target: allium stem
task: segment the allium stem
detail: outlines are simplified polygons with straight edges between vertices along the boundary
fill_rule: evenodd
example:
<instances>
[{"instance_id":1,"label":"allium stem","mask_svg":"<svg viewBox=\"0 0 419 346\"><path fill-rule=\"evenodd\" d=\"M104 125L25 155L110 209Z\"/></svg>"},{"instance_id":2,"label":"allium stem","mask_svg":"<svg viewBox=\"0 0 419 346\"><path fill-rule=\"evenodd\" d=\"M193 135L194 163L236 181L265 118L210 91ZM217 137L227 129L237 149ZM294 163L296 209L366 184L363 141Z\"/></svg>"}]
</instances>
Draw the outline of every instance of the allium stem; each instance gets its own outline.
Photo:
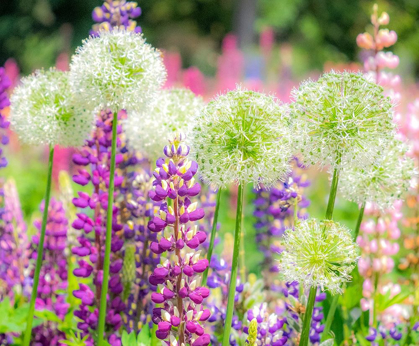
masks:
<instances>
[{"instance_id":1,"label":"allium stem","mask_svg":"<svg viewBox=\"0 0 419 346\"><path fill-rule=\"evenodd\" d=\"M306 309L304 316L303 327L300 340L299 346L308 346L308 343L310 331L312 315L317 291L317 287L313 285L310 289L310 291L307 304Z\"/></svg>"},{"instance_id":2,"label":"allium stem","mask_svg":"<svg viewBox=\"0 0 419 346\"><path fill-rule=\"evenodd\" d=\"M356 227L354 233L354 240L356 243L359 233L361 224L363 219L365 207L365 201L361 206L358 217Z\"/></svg>"},{"instance_id":3,"label":"allium stem","mask_svg":"<svg viewBox=\"0 0 419 346\"><path fill-rule=\"evenodd\" d=\"M218 219L219 210L221 198L222 190L223 189L219 188L217 194L216 201L216 205L213 220L210 242L207 254L207 259L209 263L210 264L211 264L211 260L213 252L216 235ZM205 286L206 284L207 279L209 271L210 265L209 265L207 269L205 271L203 275L202 282L202 286Z\"/></svg>"},{"instance_id":4,"label":"allium stem","mask_svg":"<svg viewBox=\"0 0 419 346\"><path fill-rule=\"evenodd\" d=\"M222 346L230 346L230 334L233 316L235 297L238 270L238 266L240 246L241 235L242 221L243 205L244 195L244 184L240 183L238 187L238 195L236 217L236 221L234 241L234 246L229 290L228 297L228 303L227 307L224 332Z\"/></svg>"},{"instance_id":5,"label":"allium stem","mask_svg":"<svg viewBox=\"0 0 419 346\"><path fill-rule=\"evenodd\" d=\"M333 214L336 197L339 178L339 171L335 167L333 174L327 209L326 214L326 219L330 221L333 217ZM329 311L327 317L324 330L322 334L322 341L327 339L335 313L337 307L339 296L337 294L333 296Z\"/></svg>"},{"instance_id":6,"label":"allium stem","mask_svg":"<svg viewBox=\"0 0 419 346\"><path fill-rule=\"evenodd\" d=\"M24 340L24 346L29 346L31 340L32 326L33 318L35 310L35 303L37 295L40 273L42 265L45 235L47 222L51 188L52 176L53 161L54 153L54 147L52 144L49 149L48 173L44 207L42 225L40 237L38 246L36 266L34 276L31 297L26 329Z\"/></svg>"},{"instance_id":7,"label":"allium stem","mask_svg":"<svg viewBox=\"0 0 419 346\"><path fill-rule=\"evenodd\" d=\"M331 186L329 197L326 214L325 219L328 220L332 220L334 208L336 197L338 184L339 178L339 169L335 168L333 173L333 177L332 181Z\"/></svg>"},{"instance_id":8,"label":"allium stem","mask_svg":"<svg viewBox=\"0 0 419 346\"><path fill-rule=\"evenodd\" d=\"M104 256L103 277L100 304L98 326L98 335L97 346L103 346L103 341L105 324L107 301L108 284L109 278L110 254L111 248L112 226L113 203L114 187L115 166L117 126L118 117L117 119L118 112L114 112L113 116L112 133L111 162L110 169L107 212L106 229L105 252Z\"/></svg>"}]
</instances>

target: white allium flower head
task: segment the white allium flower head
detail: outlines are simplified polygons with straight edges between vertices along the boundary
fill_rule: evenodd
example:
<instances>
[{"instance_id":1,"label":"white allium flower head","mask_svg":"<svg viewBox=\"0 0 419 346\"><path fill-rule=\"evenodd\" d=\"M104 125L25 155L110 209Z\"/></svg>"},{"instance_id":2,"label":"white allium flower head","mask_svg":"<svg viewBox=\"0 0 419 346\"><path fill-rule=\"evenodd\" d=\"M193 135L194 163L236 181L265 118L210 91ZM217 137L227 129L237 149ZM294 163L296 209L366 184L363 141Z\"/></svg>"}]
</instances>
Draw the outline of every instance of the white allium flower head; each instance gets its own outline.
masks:
<instances>
[{"instance_id":1,"label":"white allium flower head","mask_svg":"<svg viewBox=\"0 0 419 346\"><path fill-rule=\"evenodd\" d=\"M357 244L353 240L350 230L344 226L330 220L318 221L314 218L296 223L295 230L290 229L285 232L283 240L284 249L280 256L280 270L286 282L298 281L308 287L319 286L324 290L330 290L333 294L342 292L342 285L351 279L350 274L354 267L359 256L359 249Z\"/></svg>"},{"instance_id":2,"label":"white allium flower head","mask_svg":"<svg viewBox=\"0 0 419 346\"><path fill-rule=\"evenodd\" d=\"M204 110L194 121L195 125L191 135L191 150L199 166L202 177L208 183L216 187L222 187L232 183L252 183L256 186L263 184L268 187L285 176L290 170L290 161L292 153L290 137L290 126L287 107L278 103L274 97L237 87L237 89L218 96L206 106Z\"/></svg>"},{"instance_id":3,"label":"white allium flower head","mask_svg":"<svg viewBox=\"0 0 419 346\"><path fill-rule=\"evenodd\" d=\"M309 80L302 83L299 88L292 91L292 97L294 101L291 106L291 115L295 122L295 133L296 149L301 153L305 163L312 164L329 165L333 168L353 166L362 166L371 162L373 158L380 155L383 149L379 147L379 143L394 137L395 126L393 122L393 105L390 99L384 96L382 87L366 79L362 74L345 72L339 73L333 71L325 74L315 82Z\"/></svg>"},{"instance_id":4,"label":"white allium flower head","mask_svg":"<svg viewBox=\"0 0 419 346\"><path fill-rule=\"evenodd\" d=\"M402 198L405 193L409 190L412 180L417 174L413 159L406 156L409 148L406 144L394 138L392 142L388 143L384 154L364 167L353 167L341 171L339 188L342 194L345 198L356 203L361 204L368 202L376 204L379 208L383 210L392 206L395 201Z\"/></svg>"},{"instance_id":5,"label":"white allium flower head","mask_svg":"<svg viewBox=\"0 0 419 346\"><path fill-rule=\"evenodd\" d=\"M94 114L77 107L75 107L74 96L71 91L68 73L52 69L46 71L40 70L22 79L21 84L15 88L11 100L11 123L14 130L23 142L35 145L45 144L50 145L59 145L64 147L73 146L81 146L88 137L93 126L94 118Z\"/></svg>"},{"instance_id":6,"label":"white allium flower head","mask_svg":"<svg viewBox=\"0 0 419 346\"><path fill-rule=\"evenodd\" d=\"M202 98L197 96L188 89L175 88L160 90L153 99L143 111L131 113L124 124L124 128L127 138L129 147L141 152L153 161L163 154L163 149L176 134L182 133L188 136L192 126L192 122L204 108L205 104Z\"/></svg>"},{"instance_id":7,"label":"white allium flower head","mask_svg":"<svg viewBox=\"0 0 419 346\"><path fill-rule=\"evenodd\" d=\"M129 111L141 110L144 106L155 94L166 80L166 71L162 59L161 53L146 42L142 34L128 31L123 28L115 28L110 31L101 31L97 37L91 37L85 40L82 46L77 49L70 66L70 78L71 86L78 100L86 109L96 110L110 109L113 113L123 109Z\"/></svg>"}]
</instances>

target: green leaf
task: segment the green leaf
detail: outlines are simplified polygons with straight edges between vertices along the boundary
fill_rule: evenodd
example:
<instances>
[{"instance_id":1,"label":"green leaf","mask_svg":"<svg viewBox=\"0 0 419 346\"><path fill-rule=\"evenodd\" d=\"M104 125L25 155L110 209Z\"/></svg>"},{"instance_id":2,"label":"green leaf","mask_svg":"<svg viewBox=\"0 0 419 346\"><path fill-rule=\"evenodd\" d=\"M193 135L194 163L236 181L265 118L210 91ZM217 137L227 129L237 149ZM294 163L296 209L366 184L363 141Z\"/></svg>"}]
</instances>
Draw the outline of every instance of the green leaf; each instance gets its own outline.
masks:
<instances>
[{"instance_id":1,"label":"green leaf","mask_svg":"<svg viewBox=\"0 0 419 346\"><path fill-rule=\"evenodd\" d=\"M56 322L56 323L60 325L64 322L53 312L49 310L36 310L35 312L35 316L46 321Z\"/></svg>"},{"instance_id":2,"label":"green leaf","mask_svg":"<svg viewBox=\"0 0 419 346\"><path fill-rule=\"evenodd\" d=\"M140 346L147 346L151 344L151 340L150 329L148 324L145 324L141 330L137 337L137 345Z\"/></svg>"}]
</instances>

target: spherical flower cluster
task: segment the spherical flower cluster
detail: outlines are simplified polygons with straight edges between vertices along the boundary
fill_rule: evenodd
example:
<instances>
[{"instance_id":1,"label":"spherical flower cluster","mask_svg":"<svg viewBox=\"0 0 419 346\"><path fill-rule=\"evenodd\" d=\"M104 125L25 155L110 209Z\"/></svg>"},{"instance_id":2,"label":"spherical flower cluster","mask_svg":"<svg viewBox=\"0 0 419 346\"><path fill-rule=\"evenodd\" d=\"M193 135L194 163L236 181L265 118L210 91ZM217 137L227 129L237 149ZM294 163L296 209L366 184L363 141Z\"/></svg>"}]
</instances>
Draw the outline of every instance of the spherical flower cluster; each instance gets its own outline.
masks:
<instances>
[{"instance_id":1,"label":"spherical flower cluster","mask_svg":"<svg viewBox=\"0 0 419 346\"><path fill-rule=\"evenodd\" d=\"M134 2L123 0L106 0L102 6L95 7L92 13L93 20L98 23L93 26L93 34L96 34L101 31L105 30L109 31L116 27L123 26L128 31L141 32L141 27L137 27L137 22L132 19L141 15L141 9L136 2Z\"/></svg>"},{"instance_id":2,"label":"spherical flower cluster","mask_svg":"<svg viewBox=\"0 0 419 346\"><path fill-rule=\"evenodd\" d=\"M204 103L202 97L196 97L193 92L187 89L169 89L160 91L149 105L139 113L131 113L124 125L125 130L129 146L134 149L142 153L154 161L162 154L162 150L171 138L177 133L181 132L186 134L190 133L192 120L198 116L204 107Z\"/></svg>"},{"instance_id":3,"label":"spherical flower cluster","mask_svg":"<svg viewBox=\"0 0 419 346\"><path fill-rule=\"evenodd\" d=\"M145 42L142 34L130 32L122 28L115 28L111 31L102 31L99 36L86 39L73 57L70 67L70 81L71 87L79 103L88 110L97 110L110 109L113 113L123 109L129 110L141 110L163 84L166 77L166 71L162 60L161 53Z\"/></svg>"},{"instance_id":4,"label":"spherical flower cluster","mask_svg":"<svg viewBox=\"0 0 419 346\"><path fill-rule=\"evenodd\" d=\"M159 213L147 224L150 230L157 233L162 232L157 242L151 242L150 249L157 254L165 254L166 258L153 272L149 279L151 284L157 286L157 291L150 296L153 302L161 305L153 310L153 322L158 325L156 333L157 337L171 345L207 346L210 342L210 336L206 334L200 323L210 318L210 310L203 308L201 304L209 295L209 289L199 285L201 273L205 271L208 266L208 259L200 259L200 251L196 251L197 247L206 240L206 233L198 230L198 226L189 224L204 218L204 213L191 198L197 196L201 189L200 184L193 179L198 167L197 163L188 159L189 147L183 143L182 134L163 150L168 158L157 160L157 167L154 173L154 189L150 191L149 196L153 201L162 202Z\"/></svg>"},{"instance_id":5,"label":"spherical flower cluster","mask_svg":"<svg viewBox=\"0 0 419 346\"><path fill-rule=\"evenodd\" d=\"M280 257L280 267L281 273L286 281L290 282L297 281L308 287L319 286L325 290L330 290L333 294L340 293L342 284L350 280L350 274L353 269L358 258L358 246L353 242L350 230L336 222L328 220L318 222L315 218L309 220L298 222L293 230L286 231L284 238L284 249Z\"/></svg>"},{"instance_id":6,"label":"spherical flower cluster","mask_svg":"<svg viewBox=\"0 0 419 346\"><path fill-rule=\"evenodd\" d=\"M367 202L373 203L383 210L390 207L395 201L403 197L403 194L407 192L411 184L412 179L416 176L416 172L413 160L405 155L407 151L408 147L398 140L394 140L388 146L384 154L368 165L363 167L351 167L342 171L340 178L340 189L344 197L351 201L359 204L363 204Z\"/></svg>"},{"instance_id":7,"label":"spherical flower cluster","mask_svg":"<svg viewBox=\"0 0 419 346\"><path fill-rule=\"evenodd\" d=\"M255 345L262 346L282 346L286 344L288 340L288 335L283 329L286 319L277 318L279 317L274 313L268 315L267 308L267 304L263 303L254 307L253 309L247 312L247 317L248 321L252 321L255 319L257 323L257 333ZM245 332L249 333L250 337L249 329L246 327Z\"/></svg>"},{"instance_id":8,"label":"spherical flower cluster","mask_svg":"<svg viewBox=\"0 0 419 346\"><path fill-rule=\"evenodd\" d=\"M217 187L222 187L234 182L239 183L252 183L256 186L263 184L268 187L280 179L290 170L291 148L289 123L287 109L281 105L272 97L238 87L237 89L219 96L209 103L202 113L194 121L195 125L192 134L193 138L191 140L193 152L200 166L201 174L205 181Z\"/></svg>"},{"instance_id":9,"label":"spherical flower cluster","mask_svg":"<svg viewBox=\"0 0 419 346\"><path fill-rule=\"evenodd\" d=\"M324 74L317 82L309 81L303 82L299 88L293 90L292 95L295 102L291 105L291 113L295 121L295 130L299 135L295 137L295 145L306 163L312 164L329 165L333 168L348 167L354 166L361 167L371 162L372 158L379 156L384 149L379 146L394 137L393 106L389 98L383 96L383 88L365 78L361 74L345 72L341 73L332 72Z\"/></svg>"},{"instance_id":10,"label":"spherical flower cluster","mask_svg":"<svg viewBox=\"0 0 419 346\"><path fill-rule=\"evenodd\" d=\"M71 91L67 72L51 69L47 71L39 70L33 74L22 79L22 84L15 88L11 100L11 123L13 128L17 133L23 142L36 145L41 144L68 146L80 146L88 136L92 128L93 122L93 113L82 110L74 106L74 98Z\"/></svg>"}]
</instances>

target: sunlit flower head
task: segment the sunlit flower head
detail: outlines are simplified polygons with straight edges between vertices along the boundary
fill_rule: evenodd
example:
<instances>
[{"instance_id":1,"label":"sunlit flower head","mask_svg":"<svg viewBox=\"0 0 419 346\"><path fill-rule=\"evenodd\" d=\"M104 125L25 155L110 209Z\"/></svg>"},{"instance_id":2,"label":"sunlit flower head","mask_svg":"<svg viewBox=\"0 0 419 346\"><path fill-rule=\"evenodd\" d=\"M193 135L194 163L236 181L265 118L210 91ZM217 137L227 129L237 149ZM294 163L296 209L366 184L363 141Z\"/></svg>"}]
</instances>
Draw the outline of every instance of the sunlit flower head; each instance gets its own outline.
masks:
<instances>
[{"instance_id":1,"label":"sunlit flower head","mask_svg":"<svg viewBox=\"0 0 419 346\"><path fill-rule=\"evenodd\" d=\"M350 274L354 267L358 258L359 250L357 245L353 240L350 230L344 226L331 220L319 221L315 219L309 219L309 220L298 222L294 230L287 230L284 236L284 249L280 257L280 270L286 282L298 281L307 287L318 286L325 290L330 290L333 294L341 292L343 284L351 279Z\"/></svg>"},{"instance_id":2,"label":"sunlit flower head","mask_svg":"<svg viewBox=\"0 0 419 346\"><path fill-rule=\"evenodd\" d=\"M340 178L340 190L344 197L349 200L359 204L370 202L374 203L381 209L385 209L392 206L395 201L402 198L411 185L411 181L417 174L415 169L413 160L405 155L408 150L408 146L398 140L394 140L388 144L384 154L369 164L363 167L354 167L342 171Z\"/></svg>"},{"instance_id":3,"label":"sunlit flower head","mask_svg":"<svg viewBox=\"0 0 419 346\"><path fill-rule=\"evenodd\" d=\"M97 37L91 37L83 42L82 46L77 49L70 66L70 80L72 89L78 100L85 108L93 110L104 109L109 109L114 112L123 109L130 111L141 110L163 84L166 78L166 71L162 60L161 53L145 42L142 34L128 31L123 28L115 28L111 31L101 31Z\"/></svg>"},{"instance_id":4,"label":"sunlit flower head","mask_svg":"<svg viewBox=\"0 0 419 346\"><path fill-rule=\"evenodd\" d=\"M251 91L238 87L237 89L218 96L206 106L204 110L194 121L195 125L192 133L191 148L199 165L201 174L205 181L217 187L224 186L234 182L239 183L252 183L257 186L262 182L266 187L281 179L290 169L290 158L292 154L288 114L286 107L278 103L274 97Z\"/></svg>"},{"instance_id":5,"label":"sunlit flower head","mask_svg":"<svg viewBox=\"0 0 419 346\"><path fill-rule=\"evenodd\" d=\"M296 149L301 153L305 163L311 164L330 165L334 168L354 166L360 167L371 162L373 158L380 155L383 149L378 145L384 140L389 140L394 137L393 106L390 99L384 96L382 87L366 79L362 74L345 72L341 73L332 72L324 74L317 82L309 81L302 83L298 89L293 90L292 95L294 102L291 106L291 115L295 120L295 133Z\"/></svg>"},{"instance_id":6,"label":"sunlit flower head","mask_svg":"<svg viewBox=\"0 0 419 346\"><path fill-rule=\"evenodd\" d=\"M151 159L156 160L159 156L163 155L163 149L176 134L181 133L188 135L192 127L191 125L194 118L196 118L205 106L203 99L197 96L191 91L187 89L165 89L158 92L147 108L140 112L134 112L130 114L124 125L124 129L128 140L128 145L132 148L141 152Z\"/></svg>"},{"instance_id":7,"label":"sunlit flower head","mask_svg":"<svg viewBox=\"0 0 419 346\"><path fill-rule=\"evenodd\" d=\"M75 106L74 97L71 91L67 72L58 71L54 69L47 70L49 71L39 70L33 74L22 79L21 84L15 88L11 100L11 123L14 130L19 136L22 141L34 145L42 144L66 146L81 146L88 137L93 125L93 113L84 110Z\"/></svg>"}]
</instances>

